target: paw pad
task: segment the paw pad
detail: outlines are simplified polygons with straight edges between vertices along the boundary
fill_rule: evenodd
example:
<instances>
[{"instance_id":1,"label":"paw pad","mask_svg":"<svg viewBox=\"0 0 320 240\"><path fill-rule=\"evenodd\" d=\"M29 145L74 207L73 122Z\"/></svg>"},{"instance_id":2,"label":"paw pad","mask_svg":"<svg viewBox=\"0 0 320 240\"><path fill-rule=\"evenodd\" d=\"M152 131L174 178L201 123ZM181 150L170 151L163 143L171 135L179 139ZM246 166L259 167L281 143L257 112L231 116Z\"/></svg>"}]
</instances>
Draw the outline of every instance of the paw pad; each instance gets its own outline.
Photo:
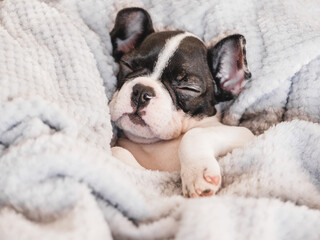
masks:
<instances>
[{"instance_id":1,"label":"paw pad","mask_svg":"<svg viewBox=\"0 0 320 240\"><path fill-rule=\"evenodd\" d=\"M203 190L197 189L196 192L199 196L212 196L214 193L215 192L211 189L206 189L202 191Z\"/></svg>"},{"instance_id":2,"label":"paw pad","mask_svg":"<svg viewBox=\"0 0 320 240\"><path fill-rule=\"evenodd\" d=\"M220 176L217 175L212 177L210 176L206 176L204 177L207 182L213 184L217 186L218 184L219 186L220 180Z\"/></svg>"},{"instance_id":3,"label":"paw pad","mask_svg":"<svg viewBox=\"0 0 320 240\"><path fill-rule=\"evenodd\" d=\"M211 166L209 164L204 167L199 167L199 169L189 168L182 172L182 176L183 192L185 196L193 198L198 197L204 197L213 196L219 190L221 183L221 178L219 166L215 165Z\"/></svg>"}]
</instances>

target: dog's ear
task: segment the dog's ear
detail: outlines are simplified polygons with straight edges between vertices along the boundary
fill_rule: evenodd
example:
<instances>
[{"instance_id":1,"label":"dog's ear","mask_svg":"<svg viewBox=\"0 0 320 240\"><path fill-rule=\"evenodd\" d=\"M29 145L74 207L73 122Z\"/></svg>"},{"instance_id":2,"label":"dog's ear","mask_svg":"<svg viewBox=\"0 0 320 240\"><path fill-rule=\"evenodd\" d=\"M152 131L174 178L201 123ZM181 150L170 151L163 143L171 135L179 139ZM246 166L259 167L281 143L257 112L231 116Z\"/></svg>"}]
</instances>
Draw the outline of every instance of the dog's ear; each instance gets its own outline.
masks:
<instances>
[{"instance_id":1,"label":"dog's ear","mask_svg":"<svg viewBox=\"0 0 320 240\"><path fill-rule=\"evenodd\" d=\"M141 8L125 8L118 12L115 22L115 25L110 34L113 47L113 56L118 63L123 54L127 53L139 46L146 36L154 32L151 18L147 11Z\"/></svg>"},{"instance_id":2,"label":"dog's ear","mask_svg":"<svg viewBox=\"0 0 320 240\"><path fill-rule=\"evenodd\" d=\"M220 41L214 46L208 49L208 61L214 80L216 84L215 95L216 102L227 101L232 99L241 92L243 86L244 80L250 78L251 74L249 70L247 65L246 54L246 50L245 46L246 42L244 36L237 34L236 35L232 35L225 38Z\"/></svg>"}]
</instances>

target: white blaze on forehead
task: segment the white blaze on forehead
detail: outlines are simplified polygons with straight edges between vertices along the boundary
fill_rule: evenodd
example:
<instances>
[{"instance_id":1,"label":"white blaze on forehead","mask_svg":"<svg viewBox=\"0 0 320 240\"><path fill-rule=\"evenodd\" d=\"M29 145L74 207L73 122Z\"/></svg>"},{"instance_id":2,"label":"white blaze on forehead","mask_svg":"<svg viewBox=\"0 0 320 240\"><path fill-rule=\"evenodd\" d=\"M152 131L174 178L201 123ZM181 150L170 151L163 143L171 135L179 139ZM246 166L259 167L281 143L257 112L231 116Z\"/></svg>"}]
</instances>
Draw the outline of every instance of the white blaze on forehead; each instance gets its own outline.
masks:
<instances>
[{"instance_id":1,"label":"white blaze on forehead","mask_svg":"<svg viewBox=\"0 0 320 240\"><path fill-rule=\"evenodd\" d=\"M167 41L164 47L160 53L158 57L158 58L154 71L151 76L152 79L157 79L161 77L163 71L167 65L170 59L174 54L182 40L185 38L190 36L195 37L193 34L187 32L185 33L179 34L173 37Z\"/></svg>"}]
</instances>

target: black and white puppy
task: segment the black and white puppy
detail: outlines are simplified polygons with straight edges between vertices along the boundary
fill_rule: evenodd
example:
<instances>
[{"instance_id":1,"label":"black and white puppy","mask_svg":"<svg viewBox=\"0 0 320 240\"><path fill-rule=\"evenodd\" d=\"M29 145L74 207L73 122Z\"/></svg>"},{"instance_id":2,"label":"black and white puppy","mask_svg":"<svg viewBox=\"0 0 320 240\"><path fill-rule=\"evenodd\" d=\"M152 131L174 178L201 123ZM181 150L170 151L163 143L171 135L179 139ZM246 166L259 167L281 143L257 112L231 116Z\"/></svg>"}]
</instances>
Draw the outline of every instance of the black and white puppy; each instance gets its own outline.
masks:
<instances>
[{"instance_id":1,"label":"black and white puppy","mask_svg":"<svg viewBox=\"0 0 320 240\"><path fill-rule=\"evenodd\" d=\"M181 171L183 194L188 197L210 196L216 193L221 184L221 173L216 157L223 155L235 148L241 146L252 138L253 134L247 128L226 126L221 124L216 116L216 104L222 101L230 100L240 93L245 80L251 76L247 67L245 45L245 38L241 35L233 35L225 38L209 49L198 37L188 32L180 31L169 31L155 32L149 14L142 8L127 8L120 11L117 15L114 28L110 33L113 47L113 55L120 68L117 78L117 89L110 103L111 118L122 131L117 143L118 147L112 148L113 155L129 164L154 170L171 171Z\"/></svg>"}]
</instances>

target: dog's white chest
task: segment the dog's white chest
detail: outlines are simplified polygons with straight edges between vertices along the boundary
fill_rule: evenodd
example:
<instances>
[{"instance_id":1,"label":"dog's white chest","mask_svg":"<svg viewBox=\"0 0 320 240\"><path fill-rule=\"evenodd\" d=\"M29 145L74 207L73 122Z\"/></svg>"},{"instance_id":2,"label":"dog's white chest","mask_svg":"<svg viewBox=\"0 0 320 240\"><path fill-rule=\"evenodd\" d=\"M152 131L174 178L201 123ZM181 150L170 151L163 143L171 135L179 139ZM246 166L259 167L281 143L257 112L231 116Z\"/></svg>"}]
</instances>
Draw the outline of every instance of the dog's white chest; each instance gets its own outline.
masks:
<instances>
[{"instance_id":1,"label":"dog's white chest","mask_svg":"<svg viewBox=\"0 0 320 240\"><path fill-rule=\"evenodd\" d=\"M133 155L140 165L148 169L154 170L167 171L180 171L180 163L178 155L178 150L180 142L181 142L182 136L175 139L167 141L162 141L154 143L148 144L138 144L124 138L119 138L117 145L126 149Z\"/></svg>"}]
</instances>

